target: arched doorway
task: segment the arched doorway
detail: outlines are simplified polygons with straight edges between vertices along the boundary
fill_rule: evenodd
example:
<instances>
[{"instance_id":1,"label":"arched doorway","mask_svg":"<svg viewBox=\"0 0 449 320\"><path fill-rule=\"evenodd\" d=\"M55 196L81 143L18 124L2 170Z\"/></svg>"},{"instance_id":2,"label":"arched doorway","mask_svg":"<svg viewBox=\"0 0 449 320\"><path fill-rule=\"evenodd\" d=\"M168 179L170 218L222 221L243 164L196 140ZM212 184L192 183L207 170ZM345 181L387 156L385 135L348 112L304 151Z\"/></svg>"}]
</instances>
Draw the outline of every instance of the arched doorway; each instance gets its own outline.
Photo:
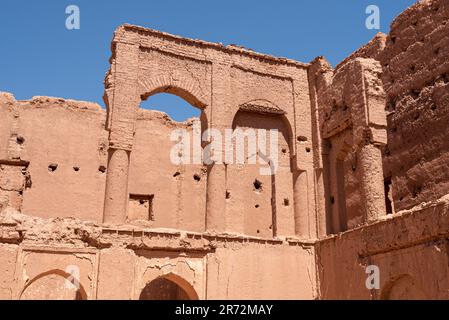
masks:
<instances>
[{"instance_id":1,"label":"arched doorway","mask_svg":"<svg viewBox=\"0 0 449 320\"><path fill-rule=\"evenodd\" d=\"M177 280L173 277L160 277L153 280L146 285L139 296L139 300L197 300L198 297L194 289L184 280L180 278Z\"/></svg>"}]
</instances>

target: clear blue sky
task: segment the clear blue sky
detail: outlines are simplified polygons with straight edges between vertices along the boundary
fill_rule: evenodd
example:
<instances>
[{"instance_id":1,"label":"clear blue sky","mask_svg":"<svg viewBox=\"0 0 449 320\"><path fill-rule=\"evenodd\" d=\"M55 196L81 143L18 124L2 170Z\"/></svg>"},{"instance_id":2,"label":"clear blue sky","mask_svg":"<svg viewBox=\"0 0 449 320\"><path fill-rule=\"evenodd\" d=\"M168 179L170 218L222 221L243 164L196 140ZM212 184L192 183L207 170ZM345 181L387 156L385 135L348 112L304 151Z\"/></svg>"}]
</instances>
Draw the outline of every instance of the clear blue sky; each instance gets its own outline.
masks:
<instances>
[{"instance_id":1,"label":"clear blue sky","mask_svg":"<svg viewBox=\"0 0 449 320\"><path fill-rule=\"evenodd\" d=\"M382 32L388 32L390 24L394 17L416 1L409 0L297 0L293 1L231 0L222 1L204 0L179 1L163 0L80 0L76 1L54 0L28 1L20 0L1 0L0 11L0 90L13 93L17 99L28 99L36 95L45 95L97 102L103 106L102 96L104 75L108 68L108 59L110 55L110 41L115 28L124 23L136 24L183 36L228 44L237 44L261 52L307 62L320 55L324 56L334 65L372 38L377 31L365 29L366 7L372 3L380 8ZM161 95L152 97L145 103L145 107L164 110L178 121L196 114L196 109L183 107L186 103L178 98ZM65 27L66 14L64 9L72 3L80 8L81 29L69 31Z\"/></svg>"}]
</instances>

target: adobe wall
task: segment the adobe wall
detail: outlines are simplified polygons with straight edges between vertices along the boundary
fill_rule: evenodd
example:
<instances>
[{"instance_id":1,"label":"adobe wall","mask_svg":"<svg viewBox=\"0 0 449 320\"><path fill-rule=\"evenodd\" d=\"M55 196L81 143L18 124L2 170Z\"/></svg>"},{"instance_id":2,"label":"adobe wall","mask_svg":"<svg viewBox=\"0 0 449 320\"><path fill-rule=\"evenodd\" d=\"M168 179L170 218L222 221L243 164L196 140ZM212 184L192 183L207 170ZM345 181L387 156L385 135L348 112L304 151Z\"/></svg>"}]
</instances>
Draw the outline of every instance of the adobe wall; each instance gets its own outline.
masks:
<instances>
[{"instance_id":1,"label":"adobe wall","mask_svg":"<svg viewBox=\"0 0 449 320\"><path fill-rule=\"evenodd\" d=\"M386 180L393 185L390 196L395 210L409 209L423 202L438 199L447 193L447 171L444 166L447 161L447 128L446 109L448 98L447 76L448 66L447 55L449 48L448 31L449 5L447 1L420 1L407 9L392 22L389 35L379 33L369 43L352 54L337 66L337 71L353 58L371 58L381 63L383 87L386 93L386 111L388 126L388 143L383 151L384 173ZM349 192L349 197L356 197L355 192Z\"/></svg>"},{"instance_id":2,"label":"adobe wall","mask_svg":"<svg viewBox=\"0 0 449 320\"><path fill-rule=\"evenodd\" d=\"M314 247L310 244L301 243L296 240L283 241L239 236L215 236L198 233L172 231L133 227L108 228L100 225L71 218L63 218L46 220L16 213L7 213L0 221L0 256L2 260L0 282L0 299L138 299L147 284L160 277L172 280L185 290L190 299L250 299L257 298L280 299L312 299L317 297ZM70 279L70 269L74 266L78 269L74 274L80 285L80 290L73 290L64 279Z\"/></svg>"},{"instance_id":3,"label":"adobe wall","mask_svg":"<svg viewBox=\"0 0 449 320\"><path fill-rule=\"evenodd\" d=\"M111 67L105 79L106 112L94 103L44 97L17 102L11 94L0 93L0 287L0 299L64 298L71 299L139 299L154 279L166 279L177 285L189 299L345 299L449 298L447 183L446 107L448 103L447 67L449 1L436 0L417 3L394 20L389 36L380 34L333 69L322 56L308 64L261 54L248 49L183 38L129 24L117 28L112 43ZM275 175L261 175L262 163L238 165L230 161L196 164L174 164L169 158L174 143L169 137L176 128L192 134L225 129L278 129L279 166ZM141 102L160 92L174 93L202 111L200 118L177 123L161 112L139 109ZM366 288L366 266L380 267L380 290ZM78 268L79 290L67 285L73 265Z\"/></svg>"},{"instance_id":4,"label":"adobe wall","mask_svg":"<svg viewBox=\"0 0 449 320\"><path fill-rule=\"evenodd\" d=\"M391 24L391 31L387 39L385 48L379 58L384 70L383 82L388 96L388 122L389 126L388 137L388 154L385 165L385 172L391 175L393 186L393 198L396 210L407 209L422 202L437 199L447 193L448 181L448 172L446 165L448 158L447 130L448 84L447 74L449 70L449 62L447 58L449 51L448 29L449 1L425 1L406 10Z\"/></svg>"},{"instance_id":5,"label":"adobe wall","mask_svg":"<svg viewBox=\"0 0 449 320\"><path fill-rule=\"evenodd\" d=\"M441 299L445 300L449 298L449 267L448 237L449 233L447 216L448 212L448 203L446 198L428 204L423 208L389 216L375 224L354 229L318 242L316 248L317 253L320 279L320 298L325 299ZM367 289L366 282L369 275L365 269L371 265L379 267L380 283L380 289Z\"/></svg>"},{"instance_id":6,"label":"adobe wall","mask_svg":"<svg viewBox=\"0 0 449 320\"><path fill-rule=\"evenodd\" d=\"M2 168L2 195L7 193L11 207L24 213L43 218L71 217L83 220L101 222L102 218L107 160L107 133L104 128L105 112L97 105L93 103L43 97L36 97L29 101L16 101L11 95L2 94L0 126L3 131L1 148L3 156L0 160ZM205 192L205 174L201 166L189 166L181 167L171 164L169 158L171 145L168 143L171 131L175 128L184 128L191 131L192 125L174 122L161 112L141 110L135 140L140 152L131 158L131 170L130 194L135 195L155 194L152 211L154 216L151 221L148 216L133 216L134 206L130 213L129 221L141 220L149 226L155 227L178 228L182 225L185 230L200 231L204 230ZM13 184L5 180L17 180L14 186L7 186ZM154 171L147 169L158 165L158 170ZM160 152L152 152L157 145ZM199 182L193 178L197 174L200 178ZM180 176L172 177L176 172L180 172ZM190 201L191 196L198 200L194 202ZM140 203L135 208L138 215Z\"/></svg>"},{"instance_id":7,"label":"adobe wall","mask_svg":"<svg viewBox=\"0 0 449 320\"><path fill-rule=\"evenodd\" d=\"M316 246L320 278L320 296L324 299L448 299L448 251L446 167L447 139L446 113L448 88L445 78L447 71L447 21L449 17L449 1L422 1L408 9L392 22L390 35L378 34L368 43L339 64L334 71L323 59L316 59L313 70L320 70L323 75L316 83L323 88L331 87L338 75L357 59L370 59L383 68L380 77L385 94L385 108L387 119L387 143L382 148L382 157L387 215L380 217L378 222L356 228L318 242ZM358 157L348 156L345 160L344 178L348 226L354 211L360 211L360 180L356 177ZM378 266L380 273L380 290L368 290L365 283L368 275L365 268L370 265Z\"/></svg>"},{"instance_id":8,"label":"adobe wall","mask_svg":"<svg viewBox=\"0 0 449 320\"><path fill-rule=\"evenodd\" d=\"M312 142L308 88L307 65L287 59L272 57L234 46L225 46L198 40L187 39L132 25L123 25L115 31L112 47L111 67L105 79L105 100L108 112L106 127L109 132L109 155L104 213L104 222L119 223L124 221L123 213L128 210L126 189L131 178L132 170L128 175L129 159L141 153L135 143L137 111L140 102L159 92L176 94L202 111L201 131L219 130L224 137L225 129L277 129L282 133L278 148L283 151L280 167L275 178L261 175L258 166L242 166L228 159L207 164L207 176L205 229L209 232L232 232L255 236L300 236L306 239L318 235L318 219L315 206L313 159L311 148ZM262 183L263 189L253 190L256 180ZM292 204L295 197L297 208Z\"/></svg>"}]
</instances>

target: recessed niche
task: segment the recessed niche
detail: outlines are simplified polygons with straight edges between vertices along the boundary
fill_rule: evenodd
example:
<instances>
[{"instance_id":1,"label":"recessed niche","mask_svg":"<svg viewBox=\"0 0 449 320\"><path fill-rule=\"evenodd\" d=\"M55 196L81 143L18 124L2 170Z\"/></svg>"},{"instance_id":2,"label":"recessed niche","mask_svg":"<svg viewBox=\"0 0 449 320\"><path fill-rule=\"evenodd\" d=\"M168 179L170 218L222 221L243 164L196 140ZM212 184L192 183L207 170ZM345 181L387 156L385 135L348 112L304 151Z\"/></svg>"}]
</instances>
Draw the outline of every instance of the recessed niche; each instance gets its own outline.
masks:
<instances>
[{"instance_id":1,"label":"recessed niche","mask_svg":"<svg viewBox=\"0 0 449 320\"><path fill-rule=\"evenodd\" d=\"M58 164L54 163L50 164L49 163L48 170L49 172L53 172L56 171L56 170L58 166Z\"/></svg>"},{"instance_id":2,"label":"recessed niche","mask_svg":"<svg viewBox=\"0 0 449 320\"><path fill-rule=\"evenodd\" d=\"M129 206L128 219L132 221L139 220L154 221L153 210L153 203L154 195L129 194Z\"/></svg>"}]
</instances>

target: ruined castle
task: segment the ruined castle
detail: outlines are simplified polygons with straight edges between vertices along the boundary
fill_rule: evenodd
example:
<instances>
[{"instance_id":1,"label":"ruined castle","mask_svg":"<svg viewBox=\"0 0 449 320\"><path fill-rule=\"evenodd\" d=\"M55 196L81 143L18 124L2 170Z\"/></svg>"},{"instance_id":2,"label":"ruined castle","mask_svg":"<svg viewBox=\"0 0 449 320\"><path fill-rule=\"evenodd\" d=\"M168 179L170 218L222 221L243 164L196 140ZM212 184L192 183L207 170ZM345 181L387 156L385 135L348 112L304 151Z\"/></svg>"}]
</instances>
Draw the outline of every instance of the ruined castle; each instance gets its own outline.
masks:
<instances>
[{"instance_id":1,"label":"ruined castle","mask_svg":"<svg viewBox=\"0 0 449 320\"><path fill-rule=\"evenodd\" d=\"M105 80L105 110L95 103L43 97L18 102L11 93L0 93L0 299L449 299L449 40L449 0L433 0L416 3L393 21L389 35L381 33L334 68L322 56L308 63L265 55L239 47L188 39L132 25L121 25L115 32L111 47L110 67ZM195 130L194 121L201 123L200 130L246 128L279 130L279 163L275 175L260 175L259 163L243 165L225 163L173 164L170 160L170 133L175 129ZM161 112L139 109L140 102L161 91L174 94L201 110L201 118L179 123ZM367 286L370 265L378 268L378 286Z\"/></svg>"}]
</instances>

